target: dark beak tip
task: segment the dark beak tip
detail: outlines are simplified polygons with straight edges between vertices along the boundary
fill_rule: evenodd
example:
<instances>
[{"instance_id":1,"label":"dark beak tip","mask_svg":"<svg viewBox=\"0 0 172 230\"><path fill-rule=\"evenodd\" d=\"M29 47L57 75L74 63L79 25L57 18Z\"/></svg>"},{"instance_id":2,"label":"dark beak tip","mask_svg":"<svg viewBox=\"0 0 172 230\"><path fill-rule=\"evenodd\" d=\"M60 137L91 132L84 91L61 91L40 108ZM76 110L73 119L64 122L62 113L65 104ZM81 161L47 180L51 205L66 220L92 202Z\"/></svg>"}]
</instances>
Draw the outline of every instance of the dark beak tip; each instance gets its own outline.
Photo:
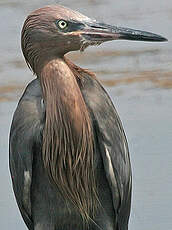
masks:
<instances>
[{"instance_id":1,"label":"dark beak tip","mask_svg":"<svg viewBox=\"0 0 172 230\"><path fill-rule=\"evenodd\" d=\"M168 39L164 37L163 36L161 41L164 42L168 41Z\"/></svg>"},{"instance_id":2,"label":"dark beak tip","mask_svg":"<svg viewBox=\"0 0 172 230\"><path fill-rule=\"evenodd\" d=\"M168 39L162 36L158 35L157 39L154 40L157 42L164 42L168 41Z\"/></svg>"}]
</instances>

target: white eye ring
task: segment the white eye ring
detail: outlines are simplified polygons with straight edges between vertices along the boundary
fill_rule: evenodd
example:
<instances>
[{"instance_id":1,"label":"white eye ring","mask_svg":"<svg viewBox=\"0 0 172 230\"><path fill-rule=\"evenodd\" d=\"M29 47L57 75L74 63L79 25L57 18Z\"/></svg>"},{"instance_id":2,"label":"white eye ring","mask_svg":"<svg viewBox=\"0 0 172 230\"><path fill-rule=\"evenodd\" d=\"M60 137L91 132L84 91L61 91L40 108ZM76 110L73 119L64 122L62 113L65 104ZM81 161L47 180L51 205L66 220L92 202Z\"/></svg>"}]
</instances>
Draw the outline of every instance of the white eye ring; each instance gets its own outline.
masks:
<instances>
[{"instance_id":1,"label":"white eye ring","mask_svg":"<svg viewBox=\"0 0 172 230\"><path fill-rule=\"evenodd\" d=\"M58 25L60 29L65 29L68 25L69 24L65 21L63 20L59 20L61 21L58 21Z\"/></svg>"}]
</instances>

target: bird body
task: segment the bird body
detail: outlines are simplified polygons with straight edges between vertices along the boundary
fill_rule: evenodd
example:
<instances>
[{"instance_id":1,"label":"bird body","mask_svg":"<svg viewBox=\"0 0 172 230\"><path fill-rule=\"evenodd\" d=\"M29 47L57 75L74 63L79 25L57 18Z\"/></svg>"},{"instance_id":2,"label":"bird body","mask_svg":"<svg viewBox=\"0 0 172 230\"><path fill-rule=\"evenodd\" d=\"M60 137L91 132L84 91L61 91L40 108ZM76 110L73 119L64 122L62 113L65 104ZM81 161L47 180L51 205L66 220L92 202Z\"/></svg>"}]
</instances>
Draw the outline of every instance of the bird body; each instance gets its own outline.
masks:
<instances>
[{"instance_id":1,"label":"bird body","mask_svg":"<svg viewBox=\"0 0 172 230\"><path fill-rule=\"evenodd\" d=\"M30 14L26 20L22 32L22 49L27 63L37 77L27 87L19 102L13 118L10 135L10 168L15 196L22 216L29 230L71 230L75 229L108 230L127 230L131 203L131 190L132 186L131 169L127 142L120 119L108 95L92 73L73 64L64 56L67 52L75 50L83 50L89 45L99 44L105 41L123 38L128 39L159 41L165 41L164 37L146 32L138 31L134 32L130 29L111 27L103 23L99 23L84 16L79 13L57 5L39 9Z\"/></svg>"},{"instance_id":2,"label":"bird body","mask_svg":"<svg viewBox=\"0 0 172 230\"><path fill-rule=\"evenodd\" d=\"M61 194L57 189L50 181L48 175L45 170L42 158L42 139L45 115L46 111L43 99L42 90L38 79L31 82L26 89L19 103L16 111L11 129L11 136L10 140L12 153L17 153L18 148L22 150L18 159L13 159L17 155L11 155L10 159L11 165L11 169L15 167L15 171L12 172L14 184L14 188L20 209L25 221L30 229L62 229L66 230L78 228L87 229L83 227L83 220L71 204L66 204ZM117 151L127 154L119 157L122 159L116 159L120 162L124 158L129 163L128 152L123 151L128 149L127 144L119 118L115 110L112 106L112 102L97 80L85 74L81 79L81 92L87 107L90 112L91 119L94 132L95 147L94 156L94 166L96 177L98 192L98 197L101 204L98 208L96 217L90 223L90 229L116 229L116 219L113 206L111 188L108 183L108 179L110 180L111 175L106 175L104 168L104 163L107 168L110 167L110 159L106 156L106 152L111 151L111 147L115 147ZM116 187L116 193L113 194L115 201L116 208L119 208L120 196L116 182L110 186ZM19 183L24 184L24 188L20 187L20 191L15 186L15 179ZM129 177L129 192L131 192L131 170L129 174L126 172L127 177ZM24 203L22 198L24 192L29 193L30 199L26 198ZM32 153L32 158L25 165L26 155ZM121 138L126 146L122 143L118 146L113 142ZM109 133L108 130L114 125L113 133ZM128 206L127 215L126 223L128 220L130 208ZM119 166L125 170L125 164L123 160L123 165ZM126 203L130 204L130 194ZM32 179L32 186L28 183ZM101 151L104 151L104 156L101 155ZM97 140L100 135L101 139ZM35 224L33 228L33 220ZM27 188L31 186L31 189ZM115 181L115 176L113 176ZM31 208L29 203L31 203Z\"/></svg>"}]
</instances>

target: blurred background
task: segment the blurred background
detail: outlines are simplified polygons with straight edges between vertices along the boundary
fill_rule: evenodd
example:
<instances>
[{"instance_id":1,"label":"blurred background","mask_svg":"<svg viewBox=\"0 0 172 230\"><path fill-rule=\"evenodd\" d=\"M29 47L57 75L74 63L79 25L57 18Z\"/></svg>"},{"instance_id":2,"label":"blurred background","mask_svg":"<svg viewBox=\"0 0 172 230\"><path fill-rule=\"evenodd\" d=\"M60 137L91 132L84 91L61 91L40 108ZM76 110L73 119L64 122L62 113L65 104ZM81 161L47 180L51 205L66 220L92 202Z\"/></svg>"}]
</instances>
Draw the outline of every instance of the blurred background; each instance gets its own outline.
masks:
<instances>
[{"instance_id":1,"label":"blurred background","mask_svg":"<svg viewBox=\"0 0 172 230\"><path fill-rule=\"evenodd\" d=\"M8 136L12 117L18 101L25 87L34 77L26 65L23 58L20 46L20 34L23 23L27 15L34 9L49 4L59 3L89 16L110 24L144 30L160 34L169 39L169 42L163 43L153 43L118 41L109 42L104 44L99 47L90 47L84 53L76 52L69 55L74 62L84 68L94 71L110 95L115 105L122 120L128 139L130 150L133 173L133 191L132 208L129 229L150 230L172 230L172 224L172 116L172 0L167 0L163 1L157 0L146 0L142 1L138 0L86 0L82 1L76 0L50 1L36 0L0 0L0 104L0 229L7 230L11 229L22 230L26 229L17 207L12 189L8 166Z\"/></svg>"}]
</instances>

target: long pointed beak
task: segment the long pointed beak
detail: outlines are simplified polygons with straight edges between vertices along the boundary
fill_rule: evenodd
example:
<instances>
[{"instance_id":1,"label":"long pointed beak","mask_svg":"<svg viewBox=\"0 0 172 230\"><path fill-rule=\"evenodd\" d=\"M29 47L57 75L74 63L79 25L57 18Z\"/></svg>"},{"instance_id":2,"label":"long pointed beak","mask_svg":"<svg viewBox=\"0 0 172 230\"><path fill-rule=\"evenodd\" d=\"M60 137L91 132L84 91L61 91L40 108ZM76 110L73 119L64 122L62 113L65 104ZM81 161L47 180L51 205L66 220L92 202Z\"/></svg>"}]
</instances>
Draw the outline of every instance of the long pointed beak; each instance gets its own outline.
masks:
<instances>
[{"instance_id":1,"label":"long pointed beak","mask_svg":"<svg viewBox=\"0 0 172 230\"><path fill-rule=\"evenodd\" d=\"M81 34L88 42L93 43L101 43L106 41L115 40L120 40L118 39L125 40L146 41L156 42L160 42L167 41L167 39L159 35L152 33L144 31L131 29L129 28L118 27L105 24L103 23L94 22L90 23L87 23L85 27L82 29Z\"/></svg>"}]
</instances>

